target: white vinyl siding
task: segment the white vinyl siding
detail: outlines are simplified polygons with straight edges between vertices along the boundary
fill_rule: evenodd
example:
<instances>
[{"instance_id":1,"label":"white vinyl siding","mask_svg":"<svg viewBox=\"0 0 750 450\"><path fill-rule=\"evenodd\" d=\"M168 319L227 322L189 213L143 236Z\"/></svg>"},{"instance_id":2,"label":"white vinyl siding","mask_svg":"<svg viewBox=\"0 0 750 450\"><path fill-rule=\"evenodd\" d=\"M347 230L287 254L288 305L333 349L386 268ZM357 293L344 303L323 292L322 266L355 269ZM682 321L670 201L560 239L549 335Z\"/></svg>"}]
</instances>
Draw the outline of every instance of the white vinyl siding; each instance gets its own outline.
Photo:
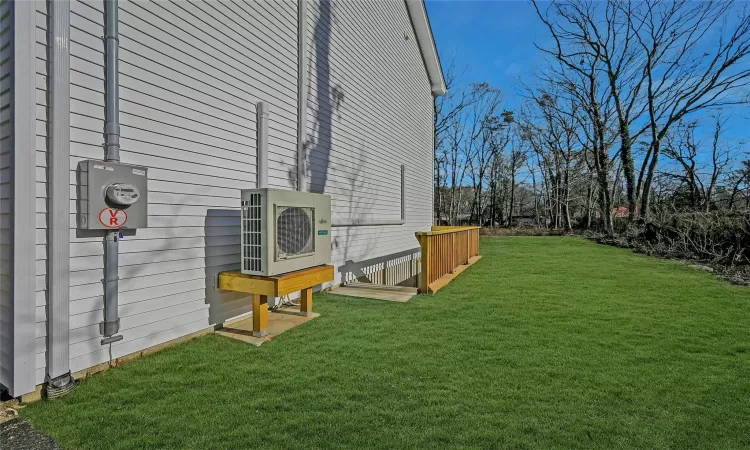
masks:
<instances>
[{"instance_id":1,"label":"white vinyl siding","mask_svg":"<svg viewBox=\"0 0 750 450\"><path fill-rule=\"evenodd\" d=\"M239 190L255 187L255 104L261 100L270 104L269 139L269 186L291 189L296 183L296 125L296 4L285 2L120 2L120 90L121 162L149 166L149 227L120 241L120 308L122 341L113 345L113 356L131 353L199 330L250 310L251 305L243 295L222 293L213 287L217 272L239 268ZM104 106L103 53L103 1L73 1L71 5L71 196L75 199L75 169L80 159L103 158L102 139ZM98 324L102 319L102 241L100 237L77 237L74 215L71 219L71 349L71 371L80 370L108 360L107 350L99 344Z\"/></svg>"},{"instance_id":2,"label":"white vinyl siding","mask_svg":"<svg viewBox=\"0 0 750 450\"><path fill-rule=\"evenodd\" d=\"M0 384L9 388L12 382L13 351L12 346L12 300L11 296L12 288L12 246L13 242L12 227L12 171L13 149L12 94L13 54L13 29L12 4L10 0L0 1Z\"/></svg>"},{"instance_id":3,"label":"white vinyl siding","mask_svg":"<svg viewBox=\"0 0 750 450\"><path fill-rule=\"evenodd\" d=\"M368 220L399 220L401 213L401 164L406 165L406 225L333 228L333 262L338 266L351 261L358 263L419 247L413 232L428 230L432 220L433 100L429 82L404 2L356 2L340 1L309 1L308 26L311 68L308 101L308 152L311 189L332 195L333 221ZM340 270L336 282L340 282Z\"/></svg>"}]
</instances>

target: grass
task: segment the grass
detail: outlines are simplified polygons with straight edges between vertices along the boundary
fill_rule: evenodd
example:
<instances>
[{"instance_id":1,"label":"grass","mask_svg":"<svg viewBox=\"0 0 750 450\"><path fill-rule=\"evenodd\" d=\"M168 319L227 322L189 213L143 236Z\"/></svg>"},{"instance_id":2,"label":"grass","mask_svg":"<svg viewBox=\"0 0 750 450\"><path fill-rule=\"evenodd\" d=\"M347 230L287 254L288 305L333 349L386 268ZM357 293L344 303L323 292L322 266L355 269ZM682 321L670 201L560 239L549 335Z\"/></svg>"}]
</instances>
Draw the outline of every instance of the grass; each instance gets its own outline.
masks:
<instances>
[{"instance_id":1,"label":"grass","mask_svg":"<svg viewBox=\"0 0 750 450\"><path fill-rule=\"evenodd\" d=\"M322 316L258 348L214 335L205 336L93 377L67 397L26 407L21 414L69 448L493 448L750 448L750 289L727 285L707 274L676 263L652 258L570 237L485 238L482 242L483 259L434 296L418 296L406 305L319 294L314 304Z\"/></svg>"}]
</instances>

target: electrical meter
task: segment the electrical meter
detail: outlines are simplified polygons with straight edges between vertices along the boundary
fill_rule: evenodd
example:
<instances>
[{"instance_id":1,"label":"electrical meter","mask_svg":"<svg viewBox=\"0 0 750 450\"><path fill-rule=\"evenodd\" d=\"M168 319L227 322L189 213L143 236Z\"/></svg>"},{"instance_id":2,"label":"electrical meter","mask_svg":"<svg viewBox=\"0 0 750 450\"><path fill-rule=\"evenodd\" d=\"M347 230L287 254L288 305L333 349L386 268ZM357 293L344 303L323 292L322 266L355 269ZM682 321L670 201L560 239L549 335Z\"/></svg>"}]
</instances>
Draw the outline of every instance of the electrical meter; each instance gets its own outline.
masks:
<instances>
[{"instance_id":1,"label":"electrical meter","mask_svg":"<svg viewBox=\"0 0 750 450\"><path fill-rule=\"evenodd\" d=\"M78 172L79 179L78 200L78 227L87 230L101 230L147 228L148 185L147 168L111 161L87 160L79 163Z\"/></svg>"},{"instance_id":2,"label":"electrical meter","mask_svg":"<svg viewBox=\"0 0 750 450\"><path fill-rule=\"evenodd\" d=\"M106 199L115 206L122 208L126 208L134 204L140 198L140 193L137 187L131 184L121 183L116 183L109 185L106 189Z\"/></svg>"}]
</instances>

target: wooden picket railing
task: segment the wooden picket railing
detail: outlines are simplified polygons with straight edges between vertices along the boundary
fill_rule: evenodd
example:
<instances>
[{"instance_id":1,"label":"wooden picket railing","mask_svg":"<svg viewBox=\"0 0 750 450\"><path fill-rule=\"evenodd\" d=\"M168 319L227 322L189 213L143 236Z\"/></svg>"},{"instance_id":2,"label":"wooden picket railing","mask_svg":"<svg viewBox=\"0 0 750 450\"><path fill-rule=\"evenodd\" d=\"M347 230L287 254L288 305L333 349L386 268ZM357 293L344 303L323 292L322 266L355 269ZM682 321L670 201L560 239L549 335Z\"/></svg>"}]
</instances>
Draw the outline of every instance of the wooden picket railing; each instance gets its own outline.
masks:
<instances>
[{"instance_id":1,"label":"wooden picket railing","mask_svg":"<svg viewBox=\"0 0 750 450\"><path fill-rule=\"evenodd\" d=\"M456 226L433 226L431 232L419 232L415 233L421 248L421 272L419 280L419 291L424 292L435 292L447 284L461 272L481 258L479 254L479 227L473 226L460 227Z\"/></svg>"}]
</instances>

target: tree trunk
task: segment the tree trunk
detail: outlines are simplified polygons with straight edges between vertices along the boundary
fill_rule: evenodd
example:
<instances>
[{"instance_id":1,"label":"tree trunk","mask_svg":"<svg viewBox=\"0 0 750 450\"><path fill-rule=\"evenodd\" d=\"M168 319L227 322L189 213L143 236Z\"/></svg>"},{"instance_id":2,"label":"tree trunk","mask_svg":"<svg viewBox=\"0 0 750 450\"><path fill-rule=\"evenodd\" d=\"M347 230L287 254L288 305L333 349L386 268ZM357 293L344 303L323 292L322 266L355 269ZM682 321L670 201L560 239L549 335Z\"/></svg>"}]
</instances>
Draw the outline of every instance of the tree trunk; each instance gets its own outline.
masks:
<instances>
[{"instance_id":1,"label":"tree trunk","mask_svg":"<svg viewBox=\"0 0 750 450\"><path fill-rule=\"evenodd\" d=\"M570 212L570 192L569 167L569 163L566 159L566 169L564 175L564 202L563 206L564 210L565 227L568 231L572 230L572 224Z\"/></svg>"},{"instance_id":2,"label":"tree trunk","mask_svg":"<svg viewBox=\"0 0 750 450\"><path fill-rule=\"evenodd\" d=\"M611 201L607 177L607 172L601 169L598 173L598 180L600 187L600 195L601 217L603 221L606 233L611 236L614 234L614 228L611 210Z\"/></svg>"},{"instance_id":3,"label":"tree trunk","mask_svg":"<svg viewBox=\"0 0 750 450\"><path fill-rule=\"evenodd\" d=\"M508 218L509 224L513 225L512 224L513 212L515 200L515 170L511 170L511 180L509 202L509 211Z\"/></svg>"},{"instance_id":4,"label":"tree trunk","mask_svg":"<svg viewBox=\"0 0 750 450\"><path fill-rule=\"evenodd\" d=\"M647 172L643 187L641 202L641 213L643 217L648 218L649 214L651 187L658 162L658 159L660 152L661 141L658 139L652 143L652 155Z\"/></svg>"},{"instance_id":5,"label":"tree trunk","mask_svg":"<svg viewBox=\"0 0 750 450\"><path fill-rule=\"evenodd\" d=\"M626 185L626 192L629 210L628 217L630 221L635 217L636 209L635 174L635 169L632 154L632 144L628 120L620 102L620 98L618 88L615 77L612 74L612 68L608 64L610 72L610 77L609 77L611 93L615 101L616 110L618 117L618 127L621 145L620 152L621 164L624 172Z\"/></svg>"},{"instance_id":6,"label":"tree trunk","mask_svg":"<svg viewBox=\"0 0 750 450\"><path fill-rule=\"evenodd\" d=\"M626 124L621 139L622 143L621 152L621 161L626 183L626 192L629 212L628 213L628 217L631 221L636 217L637 203L635 189L635 171L634 162L632 156L632 147L627 126ZM626 132L628 135L624 136Z\"/></svg>"},{"instance_id":7,"label":"tree trunk","mask_svg":"<svg viewBox=\"0 0 750 450\"><path fill-rule=\"evenodd\" d=\"M647 152L643 160L644 161L639 172L639 176L637 181L636 190L635 194L637 199L641 199L643 183L648 167L648 163L651 159L652 153L652 145L649 145Z\"/></svg>"},{"instance_id":8,"label":"tree trunk","mask_svg":"<svg viewBox=\"0 0 750 450\"><path fill-rule=\"evenodd\" d=\"M587 187L587 192L586 215L586 220L585 229L588 230L591 228L591 221L593 213L593 207L595 195L595 188L596 186L593 179L589 181Z\"/></svg>"},{"instance_id":9,"label":"tree trunk","mask_svg":"<svg viewBox=\"0 0 750 450\"><path fill-rule=\"evenodd\" d=\"M435 190L437 195L434 195L434 202L433 207L435 212L438 225L440 225L441 217L441 207L442 203L441 201L442 195L440 171L440 163L439 159L435 158L435 179L436 177L434 192Z\"/></svg>"}]
</instances>

